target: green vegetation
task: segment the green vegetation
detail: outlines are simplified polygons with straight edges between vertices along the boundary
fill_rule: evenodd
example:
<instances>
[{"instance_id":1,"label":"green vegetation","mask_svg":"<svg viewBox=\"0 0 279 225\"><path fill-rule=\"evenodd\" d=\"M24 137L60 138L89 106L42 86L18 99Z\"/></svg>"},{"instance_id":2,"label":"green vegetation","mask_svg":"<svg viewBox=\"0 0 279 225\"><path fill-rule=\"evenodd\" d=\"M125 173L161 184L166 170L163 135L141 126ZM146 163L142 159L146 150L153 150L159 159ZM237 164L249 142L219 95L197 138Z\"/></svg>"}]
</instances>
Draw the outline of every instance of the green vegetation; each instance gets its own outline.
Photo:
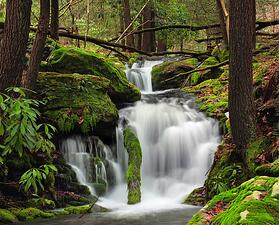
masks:
<instances>
[{"instance_id":1,"label":"green vegetation","mask_svg":"<svg viewBox=\"0 0 279 225\"><path fill-rule=\"evenodd\" d=\"M43 114L54 122L62 133L69 133L74 130L78 130L83 133L91 133L93 128L103 126L107 124L111 127L115 126L118 119L118 111L107 94L108 88L109 90L110 81L106 78L89 75L71 74L41 73L39 77L38 84L39 88L45 93L48 104L44 107Z\"/></svg>"},{"instance_id":2,"label":"green vegetation","mask_svg":"<svg viewBox=\"0 0 279 225\"><path fill-rule=\"evenodd\" d=\"M141 147L138 139L136 135L132 129L127 127L124 131L124 145L127 150L129 156L128 165L127 175L128 189L128 204L135 204L141 201L141 170L142 156Z\"/></svg>"},{"instance_id":3,"label":"green vegetation","mask_svg":"<svg viewBox=\"0 0 279 225\"><path fill-rule=\"evenodd\" d=\"M36 218L51 218L55 216L55 214L53 213L45 212L39 209L35 208L28 208L24 209L13 209L11 210L16 216L20 221L32 220Z\"/></svg>"},{"instance_id":4,"label":"green vegetation","mask_svg":"<svg viewBox=\"0 0 279 225\"><path fill-rule=\"evenodd\" d=\"M106 78L111 81L109 84L108 93L114 103L132 102L136 101L140 99L140 93L138 89L132 84L128 81L123 70L117 68L118 64L101 55L96 53L83 50L76 48L65 48L63 47L56 50L52 51L45 66L44 70L62 73L63 74L70 74L75 73L84 74L88 74Z\"/></svg>"},{"instance_id":5,"label":"green vegetation","mask_svg":"<svg viewBox=\"0 0 279 225\"><path fill-rule=\"evenodd\" d=\"M47 180L47 178L50 173L57 172L57 168L53 165L46 165L48 164L40 166L40 168L33 168L25 172L21 177L19 182L22 186L23 184L24 190L25 192L29 191L31 188L32 187L34 193L37 195L39 187L42 191L44 190L44 186L42 182Z\"/></svg>"},{"instance_id":6,"label":"green vegetation","mask_svg":"<svg viewBox=\"0 0 279 225\"><path fill-rule=\"evenodd\" d=\"M172 80L165 82L166 80L175 76L181 73L189 71L194 69L198 62L198 60L194 58L190 58L190 59L175 61L167 61L161 64L154 67L153 66L152 73L152 79L153 89L156 90L162 90L174 88L180 88L182 84L186 79L187 78L186 76L182 76ZM193 80L195 80L194 77Z\"/></svg>"},{"instance_id":7,"label":"green vegetation","mask_svg":"<svg viewBox=\"0 0 279 225\"><path fill-rule=\"evenodd\" d=\"M11 223L19 221L17 219L17 218L13 213L8 210L4 209L0 209L0 224L1 222L6 223Z\"/></svg>"},{"instance_id":8,"label":"green vegetation","mask_svg":"<svg viewBox=\"0 0 279 225\"><path fill-rule=\"evenodd\" d=\"M242 184L238 187L222 193L216 196L195 216L192 219L188 224L195 224L194 221L199 225L198 221L203 221L210 222L210 224L228 225L243 224L255 225L268 223L273 224L277 224L279 220L278 188L279 178L275 178L263 176L264 177L256 177ZM210 213L214 217L207 217Z\"/></svg>"}]
</instances>

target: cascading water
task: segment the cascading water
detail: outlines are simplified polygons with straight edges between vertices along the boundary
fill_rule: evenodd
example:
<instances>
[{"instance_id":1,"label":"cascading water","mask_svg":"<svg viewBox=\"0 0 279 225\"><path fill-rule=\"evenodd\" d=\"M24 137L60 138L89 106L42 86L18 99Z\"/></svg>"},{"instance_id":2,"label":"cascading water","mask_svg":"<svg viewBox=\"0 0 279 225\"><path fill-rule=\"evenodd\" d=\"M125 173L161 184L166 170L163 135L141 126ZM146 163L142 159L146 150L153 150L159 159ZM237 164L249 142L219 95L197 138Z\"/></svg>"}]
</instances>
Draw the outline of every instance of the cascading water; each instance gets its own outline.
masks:
<instances>
[{"instance_id":1,"label":"cascading water","mask_svg":"<svg viewBox=\"0 0 279 225\"><path fill-rule=\"evenodd\" d=\"M116 183L119 183L121 179L120 169L119 164L114 161L114 158L110 148L104 144L98 137L93 136L89 137L74 136L66 139L61 142L61 148L64 154L64 157L66 161L72 168L77 175L77 179L80 184L87 186L92 194L96 194L94 189L93 184L103 183L108 184L107 171L112 171L112 176L116 179ZM105 164L107 164L107 169L105 165Z\"/></svg>"},{"instance_id":2,"label":"cascading water","mask_svg":"<svg viewBox=\"0 0 279 225\"><path fill-rule=\"evenodd\" d=\"M75 137L64 140L61 145L67 161L78 175L79 182L89 187L94 194L91 184L101 179L107 182L107 177L113 177L114 185L106 195L100 199L100 205L119 211L123 210L146 211L179 207L183 198L195 188L202 185L213 159L214 152L219 142L218 122L207 117L202 113L198 112L195 107L194 99L190 96L177 90L170 90L162 92L152 92L151 71L153 66L162 62L160 61L144 61L126 69L127 78L142 90L142 100L119 111L120 118L116 133L116 152L114 153L98 139ZM143 156L142 173L142 202L133 206L127 206L127 185L125 180L128 158L123 142L123 131L126 125L133 127L136 132L140 142ZM97 162L91 159L104 159ZM109 164L109 168L104 164Z\"/></svg>"},{"instance_id":3,"label":"cascading water","mask_svg":"<svg viewBox=\"0 0 279 225\"><path fill-rule=\"evenodd\" d=\"M114 188L103 200L106 207L123 209L128 207L133 209L146 210L178 207L183 198L195 188L203 185L208 170L212 162L215 150L219 142L219 134L217 121L206 117L203 113L198 112L195 107L194 99L190 96L182 93L178 90L170 90L162 92L152 92L151 75L152 66L159 64L159 61L148 61L144 63L138 63L131 68L126 70L127 78L134 83L139 86L143 93L142 100L138 102L133 106L120 110L120 121L117 130L117 156L124 178L127 165L127 154L123 144L123 133L124 127L128 125L134 128L140 141L143 155L142 174L142 201L136 206L127 206L127 186L124 179L119 183ZM147 65L147 68L140 67Z\"/></svg>"}]
</instances>

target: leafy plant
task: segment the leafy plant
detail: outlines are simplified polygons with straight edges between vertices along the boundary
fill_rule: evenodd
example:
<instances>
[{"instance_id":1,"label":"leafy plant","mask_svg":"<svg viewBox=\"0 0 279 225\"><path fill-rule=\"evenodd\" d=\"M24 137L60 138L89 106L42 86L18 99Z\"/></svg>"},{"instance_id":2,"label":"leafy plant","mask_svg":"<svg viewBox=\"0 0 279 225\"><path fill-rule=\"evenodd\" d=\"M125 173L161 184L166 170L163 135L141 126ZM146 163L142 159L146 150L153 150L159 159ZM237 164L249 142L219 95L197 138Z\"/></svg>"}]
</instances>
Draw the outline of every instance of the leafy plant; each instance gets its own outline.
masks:
<instances>
[{"instance_id":1,"label":"leafy plant","mask_svg":"<svg viewBox=\"0 0 279 225\"><path fill-rule=\"evenodd\" d=\"M40 115L39 111L36 108L44 102L26 98L25 90L18 87L6 89L10 95L2 94L0 96L0 136L3 140L3 142L0 146L2 150L2 156L8 155L12 153L17 153L21 157L24 153L24 151L28 151L33 152L40 151L45 152L48 154L56 148L50 140L56 130L52 125L48 124L37 124L37 121Z\"/></svg>"},{"instance_id":2,"label":"leafy plant","mask_svg":"<svg viewBox=\"0 0 279 225\"><path fill-rule=\"evenodd\" d=\"M45 164L47 165L43 165L38 168L32 168L25 172L21 177L19 183L24 187L24 191L27 192L32 188L35 194L36 193L37 194L39 189L44 190L43 180L44 181L45 181L50 173L57 172L57 168L52 164Z\"/></svg>"}]
</instances>

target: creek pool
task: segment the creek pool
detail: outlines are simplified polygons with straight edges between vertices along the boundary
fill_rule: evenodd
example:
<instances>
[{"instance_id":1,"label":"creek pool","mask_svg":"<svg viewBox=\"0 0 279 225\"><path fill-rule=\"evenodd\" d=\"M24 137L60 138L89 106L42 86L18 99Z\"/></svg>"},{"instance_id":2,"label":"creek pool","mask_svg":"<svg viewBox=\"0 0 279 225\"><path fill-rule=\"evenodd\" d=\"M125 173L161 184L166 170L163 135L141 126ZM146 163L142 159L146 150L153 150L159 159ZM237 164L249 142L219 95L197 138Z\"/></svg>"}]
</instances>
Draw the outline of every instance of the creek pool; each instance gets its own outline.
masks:
<instances>
[{"instance_id":1,"label":"creek pool","mask_svg":"<svg viewBox=\"0 0 279 225\"><path fill-rule=\"evenodd\" d=\"M195 213L200 209L200 207L190 206L185 206L185 207L178 209L164 211L144 212L140 213L135 211L136 212L123 213L119 212L99 213L86 214L80 219L80 215L59 216L53 219L38 219L33 221L27 222L17 223L23 225L81 225L185 225Z\"/></svg>"}]
</instances>

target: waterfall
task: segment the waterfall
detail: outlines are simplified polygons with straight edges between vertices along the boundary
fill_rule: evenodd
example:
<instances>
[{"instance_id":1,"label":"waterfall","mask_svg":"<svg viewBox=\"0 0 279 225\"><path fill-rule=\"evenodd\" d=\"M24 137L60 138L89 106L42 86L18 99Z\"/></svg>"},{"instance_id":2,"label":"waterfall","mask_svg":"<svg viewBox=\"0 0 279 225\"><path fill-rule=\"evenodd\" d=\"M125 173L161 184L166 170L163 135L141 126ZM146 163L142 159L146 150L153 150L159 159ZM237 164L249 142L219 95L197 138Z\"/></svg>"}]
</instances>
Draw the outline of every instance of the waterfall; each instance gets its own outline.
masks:
<instances>
[{"instance_id":1,"label":"waterfall","mask_svg":"<svg viewBox=\"0 0 279 225\"><path fill-rule=\"evenodd\" d=\"M143 92L152 92L152 84L151 75L152 67L161 63L163 62L161 61L141 61L143 62L138 62L133 64L131 68L130 68L127 66L125 73L126 71L126 75L129 81L133 83Z\"/></svg>"},{"instance_id":2,"label":"waterfall","mask_svg":"<svg viewBox=\"0 0 279 225\"><path fill-rule=\"evenodd\" d=\"M112 208L124 208L128 207L134 210L150 210L177 207L185 197L187 193L190 193L194 188L202 186L213 160L215 151L220 141L218 125L217 121L207 117L196 109L195 103L193 97L178 90L169 90L161 92L152 92L151 75L152 66L159 64L161 61L149 61L142 63L138 63L126 69L127 78L138 86L142 91L142 100L129 107L119 110L120 118L116 133L117 143L117 155L118 163L122 169L122 177L125 177L125 173L127 166L127 154L123 144L123 129L128 125L133 127L136 132L140 142L143 156L142 173L142 201L136 206L127 206L127 185L124 179L109 192L104 200L104 206Z\"/></svg>"},{"instance_id":3,"label":"waterfall","mask_svg":"<svg viewBox=\"0 0 279 225\"><path fill-rule=\"evenodd\" d=\"M61 145L67 161L78 175L79 182L92 188L91 184L101 179L108 183L108 177L115 179L113 184L104 197L100 198L102 206L113 209L133 209L149 211L156 209L174 208L180 206L182 199L196 187L202 186L214 157L214 153L220 141L217 121L207 117L196 109L193 97L178 90L169 90L161 92L152 92L151 71L153 66L162 62L160 61L144 61L126 69L127 78L142 90L142 100L119 111L120 118L116 133L116 150L113 152L98 139L89 137L83 138L75 136L64 140ZM143 158L142 171L142 202L133 206L127 206L127 187L125 176L128 162L128 158L123 141L123 130L128 125L133 127L137 134L141 145ZM95 162L96 169L91 163ZM100 159L96 164L96 159Z\"/></svg>"},{"instance_id":4,"label":"waterfall","mask_svg":"<svg viewBox=\"0 0 279 225\"><path fill-rule=\"evenodd\" d=\"M60 147L64 154L64 157L66 161L72 168L77 175L77 179L79 183L88 187L91 194L96 195L93 185L95 183L103 183L108 184L108 180L107 171L112 171L112 177L116 178L115 182L117 185L121 180L121 174L119 164L115 162L111 149L102 142L98 137L93 136L89 137L73 136L65 139L61 141Z\"/></svg>"}]
</instances>

